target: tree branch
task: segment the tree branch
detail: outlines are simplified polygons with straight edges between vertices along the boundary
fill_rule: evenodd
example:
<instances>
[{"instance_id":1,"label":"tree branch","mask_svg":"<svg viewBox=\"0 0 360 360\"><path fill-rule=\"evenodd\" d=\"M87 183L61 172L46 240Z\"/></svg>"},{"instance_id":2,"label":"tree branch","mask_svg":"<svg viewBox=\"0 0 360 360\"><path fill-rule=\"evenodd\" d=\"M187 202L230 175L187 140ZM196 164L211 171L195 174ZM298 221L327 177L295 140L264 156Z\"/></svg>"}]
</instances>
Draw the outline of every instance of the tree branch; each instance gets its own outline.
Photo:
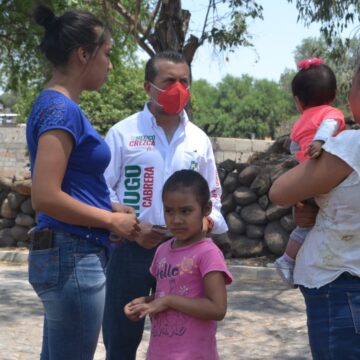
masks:
<instances>
[{"instance_id":1,"label":"tree branch","mask_svg":"<svg viewBox=\"0 0 360 360\"><path fill-rule=\"evenodd\" d=\"M150 33L153 26L153 24L157 15L159 11L161 6L162 0L158 0L158 1L153 12L152 13L149 18L149 22L147 27L143 35L143 39L147 39Z\"/></svg>"},{"instance_id":2,"label":"tree branch","mask_svg":"<svg viewBox=\"0 0 360 360\"><path fill-rule=\"evenodd\" d=\"M209 2L205 18L203 26L203 29L200 37L200 41L199 45L203 44L204 40L204 36L207 25L208 17L209 17L210 9L214 4L213 5L213 0L209 0Z\"/></svg>"}]
</instances>

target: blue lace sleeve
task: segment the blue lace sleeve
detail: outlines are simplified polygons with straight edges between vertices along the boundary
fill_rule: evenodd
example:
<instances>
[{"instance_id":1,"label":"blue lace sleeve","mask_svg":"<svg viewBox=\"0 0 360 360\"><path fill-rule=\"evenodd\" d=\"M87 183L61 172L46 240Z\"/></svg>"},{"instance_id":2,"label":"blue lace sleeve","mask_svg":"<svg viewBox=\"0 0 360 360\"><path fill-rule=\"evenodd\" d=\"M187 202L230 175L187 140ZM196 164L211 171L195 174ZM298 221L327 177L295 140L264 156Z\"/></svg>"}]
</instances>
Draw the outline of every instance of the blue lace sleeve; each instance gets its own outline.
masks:
<instances>
[{"instance_id":1,"label":"blue lace sleeve","mask_svg":"<svg viewBox=\"0 0 360 360\"><path fill-rule=\"evenodd\" d=\"M46 93L39 97L34 107L31 115L34 134L37 139L45 132L52 130L59 129L67 131L73 138L76 145L81 135L82 124L81 121L80 110L77 105L63 95L54 91L46 91Z\"/></svg>"}]
</instances>

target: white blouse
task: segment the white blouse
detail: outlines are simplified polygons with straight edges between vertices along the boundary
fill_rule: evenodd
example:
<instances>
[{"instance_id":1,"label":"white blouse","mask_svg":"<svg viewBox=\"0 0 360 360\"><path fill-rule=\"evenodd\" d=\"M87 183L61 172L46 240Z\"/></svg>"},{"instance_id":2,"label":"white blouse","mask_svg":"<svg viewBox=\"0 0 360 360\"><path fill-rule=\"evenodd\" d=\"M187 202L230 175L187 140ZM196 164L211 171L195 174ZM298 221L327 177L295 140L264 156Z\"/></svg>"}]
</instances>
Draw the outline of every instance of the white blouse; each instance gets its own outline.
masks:
<instances>
[{"instance_id":1,"label":"white blouse","mask_svg":"<svg viewBox=\"0 0 360 360\"><path fill-rule=\"evenodd\" d=\"M318 288L331 282L345 271L360 277L360 131L354 130L347 130L334 137L330 138L324 145L324 150L338 157L347 163L354 170L343 182L326 194L317 197L316 201L320 209L314 226L308 234L304 243L297 256L294 274L294 283L310 288Z\"/></svg>"}]
</instances>

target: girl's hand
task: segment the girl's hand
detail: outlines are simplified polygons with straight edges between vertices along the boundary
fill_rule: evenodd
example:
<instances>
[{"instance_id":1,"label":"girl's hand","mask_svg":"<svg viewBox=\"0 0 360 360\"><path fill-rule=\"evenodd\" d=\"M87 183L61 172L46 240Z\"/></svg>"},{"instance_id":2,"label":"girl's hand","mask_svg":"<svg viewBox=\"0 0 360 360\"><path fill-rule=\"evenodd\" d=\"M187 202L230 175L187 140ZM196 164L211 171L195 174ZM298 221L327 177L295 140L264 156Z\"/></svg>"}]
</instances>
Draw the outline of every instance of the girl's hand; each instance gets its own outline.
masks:
<instances>
[{"instance_id":1,"label":"girl's hand","mask_svg":"<svg viewBox=\"0 0 360 360\"><path fill-rule=\"evenodd\" d=\"M322 151L322 147L324 143L324 141L316 140L314 141L308 145L307 150L305 153L305 155L306 155L313 159L317 158L321 155Z\"/></svg>"},{"instance_id":2,"label":"girl's hand","mask_svg":"<svg viewBox=\"0 0 360 360\"><path fill-rule=\"evenodd\" d=\"M137 298L126 304L124 308L124 312L127 318L132 321L136 321L141 319L140 312L137 308L138 305L145 304L152 300L153 299L152 295L147 297L143 297Z\"/></svg>"},{"instance_id":3,"label":"girl's hand","mask_svg":"<svg viewBox=\"0 0 360 360\"><path fill-rule=\"evenodd\" d=\"M135 214L131 213L122 213L117 212L113 213L110 213L111 219L110 231L121 238L121 237L126 238L131 238L136 236L140 231L139 222Z\"/></svg>"},{"instance_id":4,"label":"girl's hand","mask_svg":"<svg viewBox=\"0 0 360 360\"><path fill-rule=\"evenodd\" d=\"M144 302L133 305L132 310L138 316L138 320L143 318L147 315L151 316L169 309L169 307L167 304L167 296L153 300L149 302Z\"/></svg>"}]
</instances>

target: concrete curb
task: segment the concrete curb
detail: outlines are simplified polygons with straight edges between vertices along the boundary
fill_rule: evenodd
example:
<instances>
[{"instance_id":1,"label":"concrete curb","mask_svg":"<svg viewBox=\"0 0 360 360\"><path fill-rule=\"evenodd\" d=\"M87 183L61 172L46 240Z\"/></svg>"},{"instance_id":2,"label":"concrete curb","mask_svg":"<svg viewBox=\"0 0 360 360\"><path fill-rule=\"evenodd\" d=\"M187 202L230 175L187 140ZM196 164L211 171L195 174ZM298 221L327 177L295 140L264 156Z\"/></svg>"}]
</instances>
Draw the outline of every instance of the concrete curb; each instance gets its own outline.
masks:
<instances>
[{"instance_id":1,"label":"concrete curb","mask_svg":"<svg viewBox=\"0 0 360 360\"><path fill-rule=\"evenodd\" d=\"M239 265L238 260L234 259L235 260L227 260L228 267L234 278L234 279L239 280L254 282L265 281L277 282L281 282L280 276L278 274L275 268L269 267L253 266ZM28 255L28 251L4 250L0 250L0 262L16 264L18 265L27 263Z\"/></svg>"},{"instance_id":2,"label":"concrete curb","mask_svg":"<svg viewBox=\"0 0 360 360\"><path fill-rule=\"evenodd\" d=\"M0 262L5 262L19 264L23 263L27 263L28 256L28 252L24 251L21 252L13 250L0 250Z\"/></svg>"}]
</instances>

